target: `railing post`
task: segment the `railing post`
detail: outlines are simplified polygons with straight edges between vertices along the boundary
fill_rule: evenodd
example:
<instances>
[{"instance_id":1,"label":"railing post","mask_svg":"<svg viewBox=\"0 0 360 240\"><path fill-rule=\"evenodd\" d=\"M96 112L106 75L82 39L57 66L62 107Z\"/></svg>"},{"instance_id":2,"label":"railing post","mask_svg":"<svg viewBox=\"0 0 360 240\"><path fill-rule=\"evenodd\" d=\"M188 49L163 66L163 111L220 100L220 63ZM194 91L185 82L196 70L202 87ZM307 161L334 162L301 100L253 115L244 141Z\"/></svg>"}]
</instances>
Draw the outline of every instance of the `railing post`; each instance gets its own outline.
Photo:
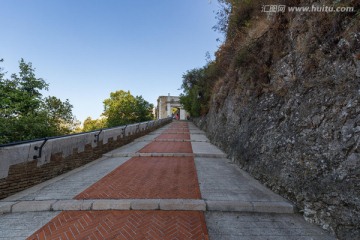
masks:
<instances>
[{"instance_id":1,"label":"railing post","mask_svg":"<svg viewBox=\"0 0 360 240\"><path fill-rule=\"evenodd\" d=\"M37 160L35 159L41 158L42 154L42 149L46 143L48 139L46 137L43 142L40 146L41 147L36 146L35 145L34 150L39 150L39 152L38 156L34 155L33 158L33 159Z\"/></svg>"},{"instance_id":2,"label":"railing post","mask_svg":"<svg viewBox=\"0 0 360 240\"><path fill-rule=\"evenodd\" d=\"M95 143L99 142L99 137L100 135L103 130L102 128L97 135L96 133L94 136L96 139L94 141Z\"/></svg>"},{"instance_id":3,"label":"railing post","mask_svg":"<svg viewBox=\"0 0 360 240\"><path fill-rule=\"evenodd\" d=\"M127 125L125 125L125 126L122 130L122 136L125 137Z\"/></svg>"}]
</instances>

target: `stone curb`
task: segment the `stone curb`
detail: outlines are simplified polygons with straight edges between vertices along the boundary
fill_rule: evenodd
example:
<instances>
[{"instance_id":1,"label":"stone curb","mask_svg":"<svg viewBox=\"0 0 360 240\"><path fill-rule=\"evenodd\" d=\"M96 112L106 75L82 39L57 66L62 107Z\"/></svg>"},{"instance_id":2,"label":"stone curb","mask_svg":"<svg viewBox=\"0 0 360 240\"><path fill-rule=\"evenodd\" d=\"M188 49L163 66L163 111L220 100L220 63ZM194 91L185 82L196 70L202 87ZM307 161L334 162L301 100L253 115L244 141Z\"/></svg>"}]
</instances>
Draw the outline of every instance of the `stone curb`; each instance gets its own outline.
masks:
<instances>
[{"instance_id":1,"label":"stone curb","mask_svg":"<svg viewBox=\"0 0 360 240\"><path fill-rule=\"evenodd\" d=\"M160 209L163 210L177 210L196 211L206 211L206 205L205 201L201 200L194 200L176 199L165 199L161 201L160 202Z\"/></svg>"},{"instance_id":2,"label":"stone curb","mask_svg":"<svg viewBox=\"0 0 360 240\"><path fill-rule=\"evenodd\" d=\"M59 200L52 205L52 210L55 211L62 211L69 210L67 211L76 210L91 210L94 201L92 200Z\"/></svg>"},{"instance_id":3,"label":"stone curb","mask_svg":"<svg viewBox=\"0 0 360 240\"><path fill-rule=\"evenodd\" d=\"M186 157L184 156L191 157L195 155L191 153L190 153L116 153L112 154L104 154L104 156L109 157Z\"/></svg>"},{"instance_id":4,"label":"stone curb","mask_svg":"<svg viewBox=\"0 0 360 240\"><path fill-rule=\"evenodd\" d=\"M136 140L133 142L205 142L210 143L210 141L208 140L199 140L183 139L154 139L152 140Z\"/></svg>"},{"instance_id":5,"label":"stone curb","mask_svg":"<svg viewBox=\"0 0 360 240\"><path fill-rule=\"evenodd\" d=\"M163 132L160 134L190 134L190 132L188 131L185 132L181 131L183 132L179 131L174 131L170 132L171 131L167 132Z\"/></svg>"},{"instance_id":6,"label":"stone curb","mask_svg":"<svg viewBox=\"0 0 360 240\"><path fill-rule=\"evenodd\" d=\"M223 153L194 153L194 157L209 158L227 158L227 155Z\"/></svg>"},{"instance_id":7,"label":"stone curb","mask_svg":"<svg viewBox=\"0 0 360 240\"><path fill-rule=\"evenodd\" d=\"M131 210L159 210L160 208L160 199L139 199L131 202Z\"/></svg>"},{"instance_id":8,"label":"stone curb","mask_svg":"<svg viewBox=\"0 0 360 240\"><path fill-rule=\"evenodd\" d=\"M0 214L13 213L28 212L51 211L85 211L94 210L92 211L101 210L173 210L196 211L206 211L206 205L204 200L194 199L122 199L118 200L110 199L95 199L91 200L57 200L35 201L2 202L0 202Z\"/></svg>"},{"instance_id":9,"label":"stone curb","mask_svg":"<svg viewBox=\"0 0 360 240\"><path fill-rule=\"evenodd\" d=\"M294 205L286 202L265 202L243 201L218 201L195 199L122 199L118 200L110 199L94 199L92 200L57 200L35 201L2 202L0 202L0 214L27 212L52 211L63 211L116 210L163 210L204 211L244 212L271 213L295 213Z\"/></svg>"},{"instance_id":10,"label":"stone curb","mask_svg":"<svg viewBox=\"0 0 360 240\"><path fill-rule=\"evenodd\" d=\"M11 211L12 206L17 202L0 202L0 214L8 213L12 212Z\"/></svg>"},{"instance_id":11,"label":"stone curb","mask_svg":"<svg viewBox=\"0 0 360 240\"><path fill-rule=\"evenodd\" d=\"M206 200L207 210L210 211L214 211L237 212L245 212L268 213L276 213L280 214L285 213L295 213L295 208L291 203L285 202L267 202L245 201L218 201Z\"/></svg>"},{"instance_id":12,"label":"stone curb","mask_svg":"<svg viewBox=\"0 0 360 240\"><path fill-rule=\"evenodd\" d=\"M226 154L218 153L114 153L112 154L105 154L102 156L107 157L154 157L194 157L213 158L226 158L227 156Z\"/></svg>"},{"instance_id":13,"label":"stone curb","mask_svg":"<svg viewBox=\"0 0 360 240\"><path fill-rule=\"evenodd\" d=\"M57 201L55 200L48 200L44 201L22 201L18 202L13 205L12 204L11 210L13 213L16 212L33 212L48 211L52 210L52 205Z\"/></svg>"},{"instance_id":14,"label":"stone curb","mask_svg":"<svg viewBox=\"0 0 360 240\"><path fill-rule=\"evenodd\" d=\"M103 199L99 200L94 200L91 210L129 210L131 205L131 202L128 200L106 200Z\"/></svg>"}]
</instances>

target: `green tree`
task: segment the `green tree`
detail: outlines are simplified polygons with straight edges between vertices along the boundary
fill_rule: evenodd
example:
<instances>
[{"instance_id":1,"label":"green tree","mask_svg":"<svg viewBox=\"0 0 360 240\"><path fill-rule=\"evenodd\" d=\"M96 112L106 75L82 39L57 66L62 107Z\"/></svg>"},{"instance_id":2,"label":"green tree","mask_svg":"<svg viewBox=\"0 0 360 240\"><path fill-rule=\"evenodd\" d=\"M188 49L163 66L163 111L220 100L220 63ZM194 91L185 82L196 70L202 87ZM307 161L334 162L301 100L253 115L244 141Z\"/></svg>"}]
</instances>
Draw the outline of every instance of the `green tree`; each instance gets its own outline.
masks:
<instances>
[{"instance_id":1,"label":"green tree","mask_svg":"<svg viewBox=\"0 0 360 240\"><path fill-rule=\"evenodd\" d=\"M107 117L107 127L112 127L117 126L149 120L153 119L152 112L153 105L144 100L141 95L135 97L128 91L119 90L110 94L110 98L104 100L104 111L103 116Z\"/></svg>"},{"instance_id":2,"label":"green tree","mask_svg":"<svg viewBox=\"0 0 360 240\"><path fill-rule=\"evenodd\" d=\"M48 84L41 78L36 78L34 69L31 63L26 63L22 58L19 63L19 73L11 75L10 79L6 79L2 69L0 71L0 144L11 142L65 134L70 132L73 126L70 126L74 119L72 115L71 105L68 101L62 102L58 99L54 97L42 98L41 90L48 90Z\"/></svg>"},{"instance_id":3,"label":"green tree","mask_svg":"<svg viewBox=\"0 0 360 240\"><path fill-rule=\"evenodd\" d=\"M209 101L211 96L213 85L215 81L221 73L218 69L217 63L214 61L209 61L207 65L201 68L198 68L187 71L183 76L183 80L181 88L183 89L183 94L180 95L180 101L186 111L189 112L192 117L197 117L201 115L206 114L208 110Z\"/></svg>"},{"instance_id":4,"label":"green tree","mask_svg":"<svg viewBox=\"0 0 360 240\"><path fill-rule=\"evenodd\" d=\"M78 124L72 113L72 109L73 107L70 103L68 99L64 102L57 98L53 96L49 96L43 100L43 106L42 104L43 109L47 115L47 118L49 123L50 129L49 128L50 135L68 134L74 131Z\"/></svg>"},{"instance_id":5,"label":"green tree","mask_svg":"<svg viewBox=\"0 0 360 240\"><path fill-rule=\"evenodd\" d=\"M106 118L94 119L94 121L91 117L87 117L89 118L86 118L83 124L83 128L82 131L85 132L101 129L106 127L107 125L107 120Z\"/></svg>"},{"instance_id":6,"label":"green tree","mask_svg":"<svg viewBox=\"0 0 360 240\"><path fill-rule=\"evenodd\" d=\"M141 122L151 120L154 118L152 111L153 107L154 108L153 104L151 104L144 99L143 98L142 96L137 96L135 97L136 103L136 114L137 118L136 120L137 122Z\"/></svg>"}]
</instances>

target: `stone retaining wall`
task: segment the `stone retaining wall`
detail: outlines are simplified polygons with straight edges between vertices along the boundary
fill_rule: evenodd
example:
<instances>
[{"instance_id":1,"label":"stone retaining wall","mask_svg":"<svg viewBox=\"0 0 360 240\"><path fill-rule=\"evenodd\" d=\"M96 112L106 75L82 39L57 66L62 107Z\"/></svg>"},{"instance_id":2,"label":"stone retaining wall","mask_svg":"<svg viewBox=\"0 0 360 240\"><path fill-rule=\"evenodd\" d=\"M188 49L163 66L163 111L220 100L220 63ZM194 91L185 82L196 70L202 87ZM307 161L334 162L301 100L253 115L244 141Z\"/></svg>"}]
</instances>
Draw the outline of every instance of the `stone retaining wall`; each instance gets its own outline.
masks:
<instances>
[{"instance_id":1,"label":"stone retaining wall","mask_svg":"<svg viewBox=\"0 0 360 240\"><path fill-rule=\"evenodd\" d=\"M230 49L240 49L223 78L217 79L209 104L209 111L203 118L194 120L206 133L211 142L218 146L236 163L265 185L295 203L299 210L309 222L313 222L334 233L338 239L359 239L360 233L360 33L359 17L354 14L294 14L288 12L281 14L253 16L247 29L241 28L240 34L244 30L244 41L232 41L225 44ZM335 1L310 1L300 0L300 6L312 4L323 4L331 6ZM360 1L340 1L358 9L360 5Z\"/></svg>"},{"instance_id":2,"label":"stone retaining wall","mask_svg":"<svg viewBox=\"0 0 360 240\"><path fill-rule=\"evenodd\" d=\"M0 200L15 193L81 166L101 157L105 153L131 142L135 139L144 135L172 121L170 118L152 121L139 123L100 131L81 134L52 139L47 140L42 149L41 156L39 158L39 147L43 144L44 140L12 146L4 147L0 147Z\"/></svg>"}]
</instances>

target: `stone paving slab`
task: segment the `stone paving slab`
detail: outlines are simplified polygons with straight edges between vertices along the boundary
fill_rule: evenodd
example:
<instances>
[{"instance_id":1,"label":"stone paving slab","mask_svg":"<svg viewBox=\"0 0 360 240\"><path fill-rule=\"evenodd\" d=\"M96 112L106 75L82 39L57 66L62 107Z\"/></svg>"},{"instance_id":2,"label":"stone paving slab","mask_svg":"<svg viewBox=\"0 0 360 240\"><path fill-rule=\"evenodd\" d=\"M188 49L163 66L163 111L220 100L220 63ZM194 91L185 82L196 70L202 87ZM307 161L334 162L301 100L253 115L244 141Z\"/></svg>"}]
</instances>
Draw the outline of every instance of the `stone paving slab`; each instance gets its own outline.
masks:
<instances>
[{"instance_id":1,"label":"stone paving slab","mask_svg":"<svg viewBox=\"0 0 360 240\"><path fill-rule=\"evenodd\" d=\"M23 240L39 229L52 219L57 216L60 212L21 212L23 213L4 214L0 216L0 240Z\"/></svg>"},{"instance_id":2,"label":"stone paving slab","mask_svg":"<svg viewBox=\"0 0 360 240\"><path fill-rule=\"evenodd\" d=\"M134 142L150 142L157 138L160 134L161 133L151 133L153 134L148 134L144 136L134 140Z\"/></svg>"},{"instance_id":3,"label":"stone paving slab","mask_svg":"<svg viewBox=\"0 0 360 240\"><path fill-rule=\"evenodd\" d=\"M203 134L190 134L190 137L191 141L204 142L210 142L208 138Z\"/></svg>"},{"instance_id":4,"label":"stone paving slab","mask_svg":"<svg viewBox=\"0 0 360 240\"><path fill-rule=\"evenodd\" d=\"M265 187L236 165L231 163L230 160L222 158L195 158L195 163L196 165L202 198L206 200L219 201L228 201L232 202L236 201L243 202L276 202L278 203L283 202L286 206L290 203L286 200Z\"/></svg>"},{"instance_id":5,"label":"stone paving slab","mask_svg":"<svg viewBox=\"0 0 360 240\"><path fill-rule=\"evenodd\" d=\"M149 144L149 141L135 141L128 144L117 149L111 151L103 155L108 157L111 156L115 156L123 154L132 154L138 152L142 149L147 145Z\"/></svg>"},{"instance_id":6,"label":"stone paving slab","mask_svg":"<svg viewBox=\"0 0 360 240\"><path fill-rule=\"evenodd\" d=\"M194 154L215 154L219 156L217 157L221 157L226 158L226 154L216 147L210 143L208 142L191 142L192 149Z\"/></svg>"},{"instance_id":7,"label":"stone paving slab","mask_svg":"<svg viewBox=\"0 0 360 240\"><path fill-rule=\"evenodd\" d=\"M206 133L202 130L201 130L193 124L194 123L189 122L189 128L190 134L194 134L195 136L195 134L206 135Z\"/></svg>"},{"instance_id":8,"label":"stone paving slab","mask_svg":"<svg viewBox=\"0 0 360 240\"><path fill-rule=\"evenodd\" d=\"M335 237L326 232L320 228L305 221L302 216L295 214L277 214L255 213L220 212L213 211L215 212L206 212L205 216L210 239L215 240L262 240L266 239L273 240L335 240Z\"/></svg>"},{"instance_id":9,"label":"stone paving slab","mask_svg":"<svg viewBox=\"0 0 360 240\"><path fill-rule=\"evenodd\" d=\"M126 156L125 158L100 158L100 159L62 175L52 179L16 194L5 199L0 201L0 203L3 201L32 200L72 199L75 196L80 193L112 171L114 168L118 167L131 158Z\"/></svg>"}]
</instances>

